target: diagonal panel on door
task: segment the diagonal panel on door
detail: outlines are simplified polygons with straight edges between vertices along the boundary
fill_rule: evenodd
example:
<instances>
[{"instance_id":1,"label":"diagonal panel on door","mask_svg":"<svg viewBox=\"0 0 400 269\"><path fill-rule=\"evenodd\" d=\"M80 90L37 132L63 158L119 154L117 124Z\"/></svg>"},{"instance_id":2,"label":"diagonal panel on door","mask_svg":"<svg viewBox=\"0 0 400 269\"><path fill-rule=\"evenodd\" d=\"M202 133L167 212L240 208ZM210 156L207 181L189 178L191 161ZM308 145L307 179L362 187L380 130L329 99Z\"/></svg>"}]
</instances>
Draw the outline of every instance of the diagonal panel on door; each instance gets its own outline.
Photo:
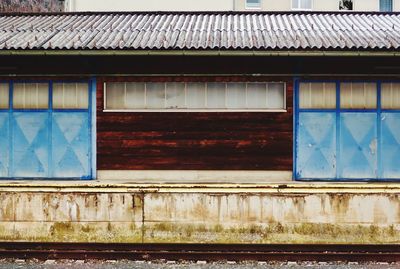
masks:
<instances>
[{"instance_id":1,"label":"diagonal panel on door","mask_svg":"<svg viewBox=\"0 0 400 269\"><path fill-rule=\"evenodd\" d=\"M380 143L381 147L381 174L382 178L389 179L396 179L400 178L400 119L400 113L388 112L381 114L381 139Z\"/></svg>"},{"instance_id":2,"label":"diagonal panel on door","mask_svg":"<svg viewBox=\"0 0 400 269\"><path fill-rule=\"evenodd\" d=\"M372 179L377 178L377 153L378 149L377 140L377 122L376 120L377 114L373 112L370 113L366 112L350 112L348 113L341 113L340 118L340 170L339 177L346 179Z\"/></svg>"},{"instance_id":3,"label":"diagonal panel on door","mask_svg":"<svg viewBox=\"0 0 400 269\"><path fill-rule=\"evenodd\" d=\"M89 147L90 143L90 138L88 112L53 112L52 119L52 161L53 177L58 178L90 178L90 168L89 157L90 151Z\"/></svg>"},{"instance_id":4,"label":"diagonal panel on door","mask_svg":"<svg viewBox=\"0 0 400 269\"><path fill-rule=\"evenodd\" d=\"M0 178L5 177L7 177L9 172L9 113L7 112L0 112Z\"/></svg>"},{"instance_id":5,"label":"diagonal panel on door","mask_svg":"<svg viewBox=\"0 0 400 269\"><path fill-rule=\"evenodd\" d=\"M12 152L13 162L13 169L12 173L13 177L22 178L43 178L48 177L49 165L48 161L49 155L48 143L49 139L48 124L48 112L13 112L13 148Z\"/></svg>"},{"instance_id":6,"label":"diagonal panel on door","mask_svg":"<svg viewBox=\"0 0 400 269\"><path fill-rule=\"evenodd\" d=\"M336 117L335 112L324 112L320 113L314 112L309 113L305 112L299 114L298 142L297 147L297 158L296 162L297 166L296 171L296 178L305 179L309 178L313 179L317 178L322 179L334 179L336 176L336 158L335 154L336 146Z\"/></svg>"}]
</instances>

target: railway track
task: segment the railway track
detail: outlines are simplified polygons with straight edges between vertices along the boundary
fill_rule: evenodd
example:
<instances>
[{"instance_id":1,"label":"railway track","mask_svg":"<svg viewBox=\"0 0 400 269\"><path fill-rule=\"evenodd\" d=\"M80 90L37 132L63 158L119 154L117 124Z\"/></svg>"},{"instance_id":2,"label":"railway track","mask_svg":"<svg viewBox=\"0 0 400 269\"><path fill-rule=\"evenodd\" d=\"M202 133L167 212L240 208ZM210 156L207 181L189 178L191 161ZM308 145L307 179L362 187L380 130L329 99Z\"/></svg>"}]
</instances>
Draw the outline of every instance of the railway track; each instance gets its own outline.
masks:
<instances>
[{"instance_id":1,"label":"railway track","mask_svg":"<svg viewBox=\"0 0 400 269\"><path fill-rule=\"evenodd\" d=\"M269 245L251 244L253 245L231 244L137 244L79 243L37 243L15 242L0 242L0 258L37 259L77 259L82 260L86 259L115 260L121 259L136 260L157 260L161 259L170 260L190 260L219 261L223 260L232 261L243 261L247 260L256 261L344 261L367 262L400 262L400 245L281 245L273 244Z\"/></svg>"}]
</instances>

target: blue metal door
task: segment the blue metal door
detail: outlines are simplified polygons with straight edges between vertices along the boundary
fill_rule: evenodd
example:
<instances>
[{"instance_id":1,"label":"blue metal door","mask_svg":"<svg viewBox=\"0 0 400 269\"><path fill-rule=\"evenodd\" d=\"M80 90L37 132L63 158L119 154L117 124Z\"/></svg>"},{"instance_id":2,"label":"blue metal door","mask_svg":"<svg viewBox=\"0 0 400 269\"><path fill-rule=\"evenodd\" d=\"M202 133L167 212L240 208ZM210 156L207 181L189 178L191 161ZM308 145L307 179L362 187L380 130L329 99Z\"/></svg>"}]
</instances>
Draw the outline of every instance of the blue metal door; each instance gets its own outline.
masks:
<instances>
[{"instance_id":1,"label":"blue metal door","mask_svg":"<svg viewBox=\"0 0 400 269\"><path fill-rule=\"evenodd\" d=\"M392 83L388 82L364 83L364 87L358 87L363 82L328 82L335 85L329 100L324 97L327 93L325 89L318 91L318 87L308 87L301 95L298 81L295 87L295 139L294 178L300 180L400 180L400 83ZM328 108L312 107L314 103L321 106L326 100L331 101ZM304 102L308 107L301 106L299 98L304 98ZM318 86L322 82L315 82ZM317 96L314 100L311 96ZM312 90L316 90L313 94Z\"/></svg>"},{"instance_id":2,"label":"blue metal door","mask_svg":"<svg viewBox=\"0 0 400 269\"><path fill-rule=\"evenodd\" d=\"M297 178L313 178L328 179L336 177L336 160L335 156L336 146L336 118L335 113L305 112L299 114L298 144L298 152L296 161L297 165Z\"/></svg>"},{"instance_id":3,"label":"blue metal door","mask_svg":"<svg viewBox=\"0 0 400 269\"><path fill-rule=\"evenodd\" d=\"M9 115L8 111L0 111L0 164L0 177L7 177L9 172L9 119Z\"/></svg>"},{"instance_id":4,"label":"blue metal door","mask_svg":"<svg viewBox=\"0 0 400 269\"><path fill-rule=\"evenodd\" d=\"M87 112L53 112L52 117L52 159L53 177L59 178L62 177L76 178L87 177L90 175L90 157L89 159L90 145L89 118Z\"/></svg>"},{"instance_id":5,"label":"blue metal door","mask_svg":"<svg viewBox=\"0 0 400 269\"><path fill-rule=\"evenodd\" d=\"M49 148L48 144L49 138L49 132L48 128L49 122L48 112L12 112L12 150L11 155L13 156L12 161L12 169L11 173L12 177L21 178L44 178L49 176Z\"/></svg>"},{"instance_id":6,"label":"blue metal door","mask_svg":"<svg viewBox=\"0 0 400 269\"><path fill-rule=\"evenodd\" d=\"M400 179L400 112L387 112L382 112L380 117L381 125L381 141L380 139L381 159L380 164L381 170L381 177L387 179Z\"/></svg>"},{"instance_id":7,"label":"blue metal door","mask_svg":"<svg viewBox=\"0 0 400 269\"><path fill-rule=\"evenodd\" d=\"M41 108L21 108L21 100L38 98L39 94L25 94L25 87L17 94L14 89L14 82L7 82L10 88L10 107L0 109L0 178L37 178L74 179L89 179L94 177L92 158L93 151L92 144L94 137L92 130L93 115L91 107L93 88L90 82L80 84L87 85L87 91L85 95L88 99L83 108L56 107L53 103L53 81L44 81L40 85L47 85L48 94L45 95L48 100ZM19 95L19 107L13 104L16 95ZM58 102L64 103L63 96ZM24 93L26 96L21 97Z\"/></svg>"},{"instance_id":8,"label":"blue metal door","mask_svg":"<svg viewBox=\"0 0 400 269\"><path fill-rule=\"evenodd\" d=\"M339 153L340 169L338 177L344 179L372 179L377 178L377 114L368 112L359 113L351 112L340 114L340 149Z\"/></svg>"}]
</instances>

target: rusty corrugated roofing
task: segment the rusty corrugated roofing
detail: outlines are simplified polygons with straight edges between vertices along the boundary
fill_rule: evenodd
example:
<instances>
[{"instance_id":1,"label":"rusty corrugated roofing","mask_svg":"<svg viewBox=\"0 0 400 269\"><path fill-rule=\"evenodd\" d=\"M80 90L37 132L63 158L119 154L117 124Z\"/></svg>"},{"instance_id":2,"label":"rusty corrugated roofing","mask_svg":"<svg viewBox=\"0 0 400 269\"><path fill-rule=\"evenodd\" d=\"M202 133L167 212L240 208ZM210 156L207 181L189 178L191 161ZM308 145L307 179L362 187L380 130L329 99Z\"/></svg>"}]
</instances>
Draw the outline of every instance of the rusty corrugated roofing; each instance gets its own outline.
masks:
<instances>
[{"instance_id":1,"label":"rusty corrugated roofing","mask_svg":"<svg viewBox=\"0 0 400 269\"><path fill-rule=\"evenodd\" d=\"M25 50L41 49L48 50L67 49L90 49L171 50L296 50L398 50L400 46L400 13L234 13L169 13L151 12L149 13L74 13L42 14L0 14L0 50L20 49Z\"/></svg>"}]
</instances>

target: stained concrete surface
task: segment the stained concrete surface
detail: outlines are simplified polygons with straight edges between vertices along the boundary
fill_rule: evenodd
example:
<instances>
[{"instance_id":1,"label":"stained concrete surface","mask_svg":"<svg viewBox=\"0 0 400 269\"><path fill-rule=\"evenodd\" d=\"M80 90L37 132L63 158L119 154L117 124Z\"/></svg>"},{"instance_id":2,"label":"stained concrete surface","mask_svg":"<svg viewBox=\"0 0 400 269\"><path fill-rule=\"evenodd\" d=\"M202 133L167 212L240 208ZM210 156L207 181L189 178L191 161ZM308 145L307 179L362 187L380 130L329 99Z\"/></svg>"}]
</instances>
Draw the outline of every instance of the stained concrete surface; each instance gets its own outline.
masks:
<instances>
[{"instance_id":1,"label":"stained concrete surface","mask_svg":"<svg viewBox=\"0 0 400 269\"><path fill-rule=\"evenodd\" d=\"M173 186L155 187L114 185L86 186L0 186L0 239L12 241L95 242L229 242L233 239L242 242L253 243L257 242L274 243L284 242L321 243L343 242L350 243L400 243L400 185L373 184L351 185L316 185L281 185L243 187L231 186ZM30 261L0 261L0 268L42 269L68 268L85 269L142 268L146 269L161 268L213 268L217 269L272 268L400 268L400 264L324 264L306 263L298 265L294 264L191 264L146 263L126 262L97 262L93 263L81 261L50 262Z\"/></svg>"},{"instance_id":2,"label":"stained concrete surface","mask_svg":"<svg viewBox=\"0 0 400 269\"><path fill-rule=\"evenodd\" d=\"M188 186L174 187L148 187L150 188L119 186L83 187L50 187L38 186L0 187L0 240L5 241L55 242L156 243L172 242L177 243L293 243L312 244L319 243L400 244L400 186L363 185L358 187L332 187L332 185L303 187L299 185L289 186L252 187L240 188L233 186L225 187L206 186L197 188Z\"/></svg>"},{"instance_id":3,"label":"stained concrete surface","mask_svg":"<svg viewBox=\"0 0 400 269\"><path fill-rule=\"evenodd\" d=\"M313 268L318 269L393 269L400 268L400 263L395 264L381 263L348 263L320 262L304 262L300 263L290 262L276 262L272 263L258 262L246 262L237 264L228 262L209 263L199 262L177 262L179 263L164 261L158 262L116 261L70 261L72 260L56 261L53 260L47 261L15 260L17 261L0 261L0 269L59 269L63 268L80 269L129 269L133 268L142 269L158 269L162 268L173 269L181 269L185 268L196 269L248 269L252 268L259 269L263 268L272 269L278 268L287 269Z\"/></svg>"}]
</instances>

